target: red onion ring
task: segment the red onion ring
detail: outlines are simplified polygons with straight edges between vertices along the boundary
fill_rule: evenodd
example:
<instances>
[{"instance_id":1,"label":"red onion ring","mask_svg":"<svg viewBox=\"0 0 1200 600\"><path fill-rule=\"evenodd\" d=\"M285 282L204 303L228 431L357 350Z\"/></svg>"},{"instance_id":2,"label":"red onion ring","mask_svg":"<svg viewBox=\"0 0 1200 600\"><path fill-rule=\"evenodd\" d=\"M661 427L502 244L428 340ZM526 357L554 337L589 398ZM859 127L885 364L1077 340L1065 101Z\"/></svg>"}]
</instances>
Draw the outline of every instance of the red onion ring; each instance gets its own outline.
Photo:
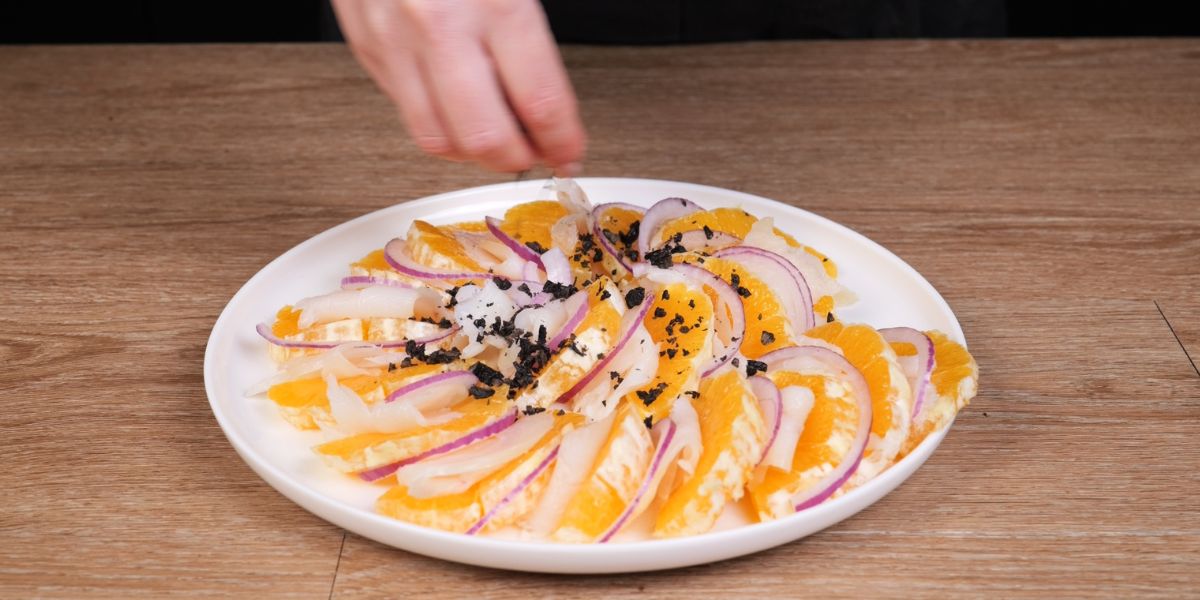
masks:
<instances>
[{"instance_id":1,"label":"red onion ring","mask_svg":"<svg viewBox=\"0 0 1200 600\"><path fill-rule=\"evenodd\" d=\"M683 198L667 198L657 202L645 212L640 226L637 247L640 257L644 257L646 253L652 249L651 243L655 238L662 224L669 221L703 210L700 206Z\"/></svg>"},{"instance_id":2,"label":"red onion ring","mask_svg":"<svg viewBox=\"0 0 1200 600\"><path fill-rule=\"evenodd\" d=\"M567 403L586 387L598 374L602 372L611 361L627 346L637 329L644 321L652 302L647 298L642 303L635 316L621 334L613 348L608 351L603 358L598 361L590 371L559 397L556 401L562 403ZM551 348L556 347L551 344Z\"/></svg>"},{"instance_id":3,"label":"red onion ring","mask_svg":"<svg viewBox=\"0 0 1200 600\"><path fill-rule=\"evenodd\" d=\"M754 376L747 379L752 392L758 400L766 421L769 434L766 442L763 447L762 455L756 465L762 462L768 454L770 449L777 437L781 427L783 408L782 394L777 386L768 378L761 376Z\"/></svg>"},{"instance_id":4,"label":"red onion ring","mask_svg":"<svg viewBox=\"0 0 1200 600\"><path fill-rule=\"evenodd\" d=\"M668 419L661 422L665 424L666 429L639 488L635 495L627 505L620 516L600 539L598 543L606 543L623 527L637 509L654 480L658 470L663 467L663 460L673 441L676 429L675 423Z\"/></svg>"},{"instance_id":5,"label":"red onion ring","mask_svg":"<svg viewBox=\"0 0 1200 600\"><path fill-rule=\"evenodd\" d=\"M368 344L382 348L391 348L404 347L410 341L420 344L426 344L443 340L457 332L459 327L455 326L427 337L397 340L385 340L381 341L367 340L321 341L306 341L286 340L277 336L271 331L271 327L265 323L260 323L256 328L257 333L271 344L285 348L308 349L330 349L346 343L357 343Z\"/></svg>"},{"instance_id":6,"label":"red onion ring","mask_svg":"<svg viewBox=\"0 0 1200 600\"><path fill-rule=\"evenodd\" d=\"M559 331L546 343L551 352L555 351L565 342L569 335L575 331L585 318L589 309L589 304L585 297L575 312L567 321Z\"/></svg>"},{"instance_id":7,"label":"red onion ring","mask_svg":"<svg viewBox=\"0 0 1200 600\"><path fill-rule=\"evenodd\" d=\"M356 474L362 479L369 482L374 482L394 473L401 467L466 446L472 443L492 436L515 424L517 417L517 412L514 408L495 421L489 423L461 437L416 455L391 464L363 471Z\"/></svg>"},{"instance_id":8,"label":"red onion ring","mask_svg":"<svg viewBox=\"0 0 1200 600\"><path fill-rule=\"evenodd\" d=\"M432 269L416 263L409 259L404 251L405 240L397 238L390 241L385 247L385 259L392 268L403 274L420 279L439 280L484 280L498 277L508 279L500 275L489 273L450 272Z\"/></svg>"},{"instance_id":9,"label":"red onion ring","mask_svg":"<svg viewBox=\"0 0 1200 600\"><path fill-rule=\"evenodd\" d=\"M341 289L351 290L374 286L388 286L412 289L412 286L397 280L374 276L349 276L343 278L340 283Z\"/></svg>"},{"instance_id":10,"label":"red onion ring","mask_svg":"<svg viewBox=\"0 0 1200 600\"><path fill-rule=\"evenodd\" d=\"M714 256L731 260L744 266L752 273L772 287L777 295L781 292L787 293L787 297L781 297L797 335L816 327L811 291L805 279L798 269L787 259L770 251L748 246L737 246L717 251ZM793 286L782 285L789 280L793 282Z\"/></svg>"},{"instance_id":11,"label":"red onion ring","mask_svg":"<svg viewBox=\"0 0 1200 600\"><path fill-rule=\"evenodd\" d=\"M477 377L469 371L459 370L442 372L441 373L401 386L385 397L384 402L389 403L398 400L403 396L420 391L427 387L461 378L466 386L478 381Z\"/></svg>"},{"instance_id":12,"label":"red onion ring","mask_svg":"<svg viewBox=\"0 0 1200 600\"><path fill-rule=\"evenodd\" d=\"M509 235L500 228L501 221L495 217L487 216L485 220L486 227L495 238L524 260L532 262L542 267L542 261L540 256L530 248L521 243Z\"/></svg>"},{"instance_id":13,"label":"red onion ring","mask_svg":"<svg viewBox=\"0 0 1200 600\"><path fill-rule=\"evenodd\" d=\"M879 333L890 343L899 342L913 344L917 351L917 359L918 371L913 392L914 398L911 418L915 421L923 409L931 382L931 375L935 365L933 341L921 331L908 327L895 327L891 328L880 329Z\"/></svg>"},{"instance_id":14,"label":"red onion ring","mask_svg":"<svg viewBox=\"0 0 1200 600\"><path fill-rule=\"evenodd\" d=\"M843 357L832 350L817 346L793 346L772 351L759 358L768 365L769 371L788 370L803 372L815 371L819 373L835 372L842 376L842 380L849 385L859 411L859 418L854 439L850 450L837 466L811 487L794 495L791 499L797 512L819 504L834 494L855 472L863 457L869 440L872 418L872 409L869 387L861 372Z\"/></svg>"},{"instance_id":15,"label":"red onion ring","mask_svg":"<svg viewBox=\"0 0 1200 600\"><path fill-rule=\"evenodd\" d=\"M728 313L730 324L730 342L721 355L715 356L712 362L702 370L702 377L707 377L731 360L738 352L746 333L745 311L741 299L729 284L714 274L702 268L689 264L681 263L673 266L672 270L679 272L695 283L713 289L723 306L714 306L714 319L719 319ZM713 331L714 337L716 332L714 327Z\"/></svg>"},{"instance_id":16,"label":"red onion ring","mask_svg":"<svg viewBox=\"0 0 1200 600\"><path fill-rule=\"evenodd\" d=\"M559 447L557 446L515 487L509 492L478 521L466 531L466 535L474 535L480 532L493 517L537 479L557 458Z\"/></svg>"},{"instance_id":17,"label":"red onion ring","mask_svg":"<svg viewBox=\"0 0 1200 600\"><path fill-rule=\"evenodd\" d=\"M594 208L592 212L593 226L595 237L604 252L611 256L619 265L627 271L631 271L631 265L627 262L625 258L608 239L604 235L604 231L600 225L604 213L611 209L617 208L634 211L640 214L644 214L644 209L640 207L625 203L614 202L599 205Z\"/></svg>"}]
</instances>

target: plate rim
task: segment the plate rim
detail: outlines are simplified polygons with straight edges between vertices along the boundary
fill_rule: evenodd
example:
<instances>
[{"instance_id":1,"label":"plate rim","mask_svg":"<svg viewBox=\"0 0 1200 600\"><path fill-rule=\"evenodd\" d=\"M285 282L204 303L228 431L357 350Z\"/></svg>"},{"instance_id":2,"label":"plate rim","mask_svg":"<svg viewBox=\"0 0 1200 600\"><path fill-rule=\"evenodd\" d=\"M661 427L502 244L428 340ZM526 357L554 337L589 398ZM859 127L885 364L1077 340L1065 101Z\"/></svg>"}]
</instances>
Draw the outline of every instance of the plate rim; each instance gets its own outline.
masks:
<instances>
[{"instance_id":1,"label":"plate rim","mask_svg":"<svg viewBox=\"0 0 1200 600\"><path fill-rule=\"evenodd\" d=\"M218 400L215 348L223 332L230 328L231 310L277 262L361 222L373 220L402 206L417 210L463 196L473 196L493 190L520 188L541 189L544 179L518 182L503 182L455 190L392 204L334 225L294 245L258 269L228 300L212 327L205 348L203 373L207 400L221 430L241 459L272 488L319 518L385 545L461 563L531 572L562 573L607 573L648 571L680 567L751 554L811 535L850 517L878 501L908 479L929 458L953 425L953 421L921 442L910 453L861 486L806 511L772 521L676 538L641 540L608 544L572 544L475 536L429 528L380 515L333 498L296 479L256 451L250 442L240 437ZM658 179L614 177L575 178L586 191L589 186L636 185L666 185L686 191L691 190L777 205L787 210L802 212L902 266L953 320L954 330L946 333L966 345L960 321L942 295L920 272L882 245L851 228L812 211L758 195L704 184ZM584 559L600 561L628 558L632 555L669 554L705 545L721 548L728 542L739 542L745 550L715 553L716 557L676 560L660 565L639 566L623 559L617 569L593 564L584 569L540 564L515 564L503 554L514 551L550 558L565 558L568 563ZM373 528L397 530L410 537L408 548L384 539ZM796 535L790 528L800 519L822 524ZM473 556L466 558L446 550L446 546L468 545ZM762 540L741 539L759 533Z\"/></svg>"}]
</instances>

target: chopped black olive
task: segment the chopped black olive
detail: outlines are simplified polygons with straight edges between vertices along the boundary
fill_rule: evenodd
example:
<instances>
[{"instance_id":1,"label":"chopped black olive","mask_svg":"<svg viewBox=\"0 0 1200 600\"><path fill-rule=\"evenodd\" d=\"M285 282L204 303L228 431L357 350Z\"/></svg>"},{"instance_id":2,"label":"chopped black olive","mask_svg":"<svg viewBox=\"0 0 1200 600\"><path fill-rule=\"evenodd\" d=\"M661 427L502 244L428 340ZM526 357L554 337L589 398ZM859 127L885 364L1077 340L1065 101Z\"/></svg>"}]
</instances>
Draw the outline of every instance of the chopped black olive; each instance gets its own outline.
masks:
<instances>
[{"instance_id":1,"label":"chopped black olive","mask_svg":"<svg viewBox=\"0 0 1200 600\"><path fill-rule=\"evenodd\" d=\"M656 267L666 269L671 267L673 263L671 256L672 252L670 246L663 246L645 254L645 260Z\"/></svg>"},{"instance_id":2,"label":"chopped black olive","mask_svg":"<svg viewBox=\"0 0 1200 600\"><path fill-rule=\"evenodd\" d=\"M450 296L450 301L446 304L446 308L452 308L456 306L457 302L456 295L460 288L456 286L448 289L446 293Z\"/></svg>"},{"instance_id":3,"label":"chopped black olive","mask_svg":"<svg viewBox=\"0 0 1200 600\"><path fill-rule=\"evenodd\" d=\"M607 300L611 295L610 291L606 288L605 288L601 290L600 296L600 300Z\"/></svg>"},{"instance_id":4,"label":"chopped black olive","mask_svg":"<svg viewBox=\"0 0 1200 600\"><path fill-rule=\"evenodd\" d=\"M531 406L526 406L523 410L523 414L527 416L532 416L544 412L546 409L542 407L530 405Z\"/></svg>"},{"instance_id":5,"label":"chopped black olive","mask_svg":"<svg viewBox=\"0 0 1200 600\"><path fill-rule=\"evenodd\" d=\"M474 327L483 329L487 324L486 319L482 318L478 318L473 321Z\"/></svg>"},{"instance_id":6,"label":"chopped black olive","mask_svg":"<svg viewBox=\"0 0 1200 600\"><path fill-rule=\"evenodd\" d=\"M712 229L707 225L703 226L703 231L706 239L710 240L714 238L714 233Z\"/></svg>"},{"instance_id":7,"label":"chopped black olive","mask_svg":"<svg viewBox=\"0 0 1200 600\"><path fill-rule=\"evenodd\" d=\"M689 299L688 304L689 308L695 309L695 300L693 299Z\"/></svg>"},{"instance_id":8,"label":"chopped black olive","mask_svg":"<svg viewBox=\"0 0 1200 600\"><path fill-rule=\"evenodd\" d=\"M572 285L563 284L550 281L543 284L543 291L550 294L553 297L557 299L564 299L572 295L577 292L577 288Z\"/></svg>"},{"instance_id":9,"label":"chopped black olive","mask_svg":"<svg viewBox=\"0 0 1200 600\"><path fill-rule=\"evenodd\" d=\"M665 300L669 300L670 299L670 295L668 291L664 289L661 295L661 299Z\"/></svg>"},{"instance_id":10,"label":"chopped black olive","mask_svg":"<svg viewBox=\"0 0 1200 600\"><path fill-rule=\"evenodd\" d=\"M525 242L525 246L532 250L539 255L548 251L542 245L536 241L528 241L530 242Z\"/></svg>"},{"instance_id":11,"label":"chopped black olive","mask_svg":"<svg viewBox=\"0 0 1200 600\"><path fill-rule=\"evenodd\" d=\"M747 288L739 285L736 289L738 295L744 298L748 298L752 295L751 291Z\"/></svg>"},{"instance_id":12,"label":"chopped black olive","mask_svg":"<svg viewBox=\"0 0 1200 600\"><path fill-rule=\"evenodd\" d=\"M647 429L651 429L653 425L653 416L651 415L646 417L643 421L644 424Z\"/></svg>"},{"instance_id":13,"label":"chopped black olive","mask_svg":"<svg viewBox=\"0 0 1200 600\"><path fill-rule=\"evenodd\" d=\"M746 370L747 376L753 376L759 372L767 372L767 366L765 362L749 359L746 362Z\"/></svg>"},{"instance_id":14,"label":"chopped black olive","mask_svg":"<svg viewBox=\"0 0 1200 600\"><path fill-rule=\"evenodd\" d=\"M640 234L640 221L633 221L626 232L620 232L618 235L620 242L627 247L635 245Z\"/></svg>"},{"instance_id":15,"label":"chopped black olive","mask_svg":"<svg viewBox=\"0 0 1200 600\"><path fill-rule=\"evenodd\" d=\"M489 398L495 394L495 390L489 387L487 387L477 384L473 384L468 391L471 396L477 399Z\"/></svg>"},{"instance_id":16,"label":"chopped black olive","mask_svg":"<svg viewBox=\"0 0 1200 600\"><path fill-rule=\"evenodd\" d=\"M393 363L389 362L388 365L388 369L387 367L388 372L393 372L395 371L397 367L395 363Z\"/></svg>"},{"instance_id":17,"label":"chopped black olive","mask_svg":"<svg viewBox=\"0 0 1200 600\"><path fill-rule=\"evenodd\" d=\"M760 340L762 345L768 345L774 342L776 338L775 338L774 334L768 331L764 331L761 333Z\"/></svg>"},{"instance_id":18,"label":"chopped black olive","mask_svg":"<svg viewBox=\"0 0 1200 600\"><path fill-rule=\"evenodd\" d=\"M732 364L735 368L740 366L740 359L737 358L733 358L731 362L732 362Z\"/></svg>"},{"instance_id":19,"label":"chopped black olive","mask_svg":"<svg viewBox=\"0 0 1200 600\"><path fill-rule=\"evenodd\" d=\"M625 300L627 307L631 309L642 304L645 298L645 287L637 287L629 290L625 295Z\"/></svg>"},{"instance_id":20,"label":"chopped black olive","mask_svg":"<svg viewBox=\"0 0 1200 600\"><path fill-rule=\"evenodd\" d=\"M666 310L661 307L656 307L653 314L654 318L662 318L666 316Z\"/></svg>"},{"instance_id":21,"label":"chopped black olive","mask_svg":"<svg viewBox=\"0 0 1200 600\"><path fill-rule=\"evenodd\" d=\"M678 351L676 348L668 348L666 351L668 358L669 358L673 359L676 355Z\"/></svg>"},{"instance_id":22,"label":"chopped black olive","mask_svg":"<svg viewBox=\"0 0 1200 600\"><path fill-rule=\"evenodd\" d=\"M507 290L512 287L512 283L510 280L498 277L494 277L492 281L499 289L503 290Z\"/></svg>"},{"instance_id":23,"label":"chopped black olive","mask_svg":"<svg viewBox=\"0 0 1200 600\"><path fill-rule=\"evenodd\" d=\"M476 362L469 370L483 383L490 386L495 386L503 383L504 379L502 373L481 362Z\"/></svg>"},{"instance_id":24,"label":"chopped black olive","mask_svg":"<svg viewBox=\"0 0 1200 600\"><path fill-rule=\"evenodd\" d=\"M835 318L832 312L828 312L830 313L827 313L827 323L835 322Z\"/></svg>"},{"instance_id":25,"label":"chopped black olive","mask_svg":"<svg viewBox=\"0 0 1200 600\"><path fill-rule=\"evenodd\" d=\"M694 390L689 390L683 393L690 396L694 399L698 398L700 397L700 393L698 391Z\"/></svg>"},{"instance_id":26,"label":"chopped black olive","mask_svg":"<svg viewBox=\"0 0 1200 600\"><path fill-rule=\"evenodd\" d=\"M735 272L731 274L730 281L731 286L736 287L740 286L740 275Z\"/></svg>"}]
</instances>

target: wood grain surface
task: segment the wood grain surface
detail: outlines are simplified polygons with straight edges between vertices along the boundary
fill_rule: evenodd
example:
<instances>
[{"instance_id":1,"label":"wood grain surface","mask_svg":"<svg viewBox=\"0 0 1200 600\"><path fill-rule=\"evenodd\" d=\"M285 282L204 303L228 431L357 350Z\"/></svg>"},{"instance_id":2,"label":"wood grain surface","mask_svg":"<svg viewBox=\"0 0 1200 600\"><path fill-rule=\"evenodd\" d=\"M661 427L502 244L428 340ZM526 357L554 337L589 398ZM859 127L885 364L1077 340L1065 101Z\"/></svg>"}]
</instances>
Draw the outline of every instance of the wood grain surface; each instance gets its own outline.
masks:
<instances>
[{"instance_id":1,"label":"wood grain surface","mask_svg":"<svg viewBox=\"0 0 1200 600\"><path fill-rule=\"evenodd\" d=\"M296 507L257 478L235 455L209 412L200 372L207 333L227 300L260 267L298 242L364 212L434 193L512 178L423 157L404 139L394 112L339 45L0 47L0 497L0 597L577 597L1200 597L1200 370L1200 159L1200 41L1077 41L780 43L681 47L564 49L591 136L587 174L691 180L777 198L842 222L890 248L928 277L955 309L982 370L981 392L930 461L901 487L862 514L814 536L757 555L678 571L602 577L539 576L466 567L392 549L344 532Z\"/></svg>"}]
</instances>

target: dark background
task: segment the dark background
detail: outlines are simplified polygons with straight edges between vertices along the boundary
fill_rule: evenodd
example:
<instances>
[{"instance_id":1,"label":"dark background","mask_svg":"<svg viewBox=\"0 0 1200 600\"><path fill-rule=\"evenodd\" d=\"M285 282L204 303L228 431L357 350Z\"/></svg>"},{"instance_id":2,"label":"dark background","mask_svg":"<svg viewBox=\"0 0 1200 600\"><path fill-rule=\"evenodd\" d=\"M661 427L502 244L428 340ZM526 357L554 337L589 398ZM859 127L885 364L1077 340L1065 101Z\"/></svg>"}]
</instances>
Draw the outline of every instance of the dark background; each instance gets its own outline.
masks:
<instances>
[{"instance_id":1,"label":"dark background","mask_svg":"<svg viewBox=\"0 0 1200 600\"><path fill-rule=\"evenodd\" d=\"M342 39L327 0L207 0L95 0L91 2L66 2L50 0L0 0L0 43L132 43L329 41ZM991 0L1001 9L992 22L999 24L984 31L956 30L955 36L1006 35L1012 37L1083 36L1200 36L1200 20L1190 17L1192 0L1162 1L1071 2L1048 0ZM591 23L587 15L572 20L562 12L570 6L587 7L588 0L545 0L558 38L566 42L637 42L706 41L767 37L941 37L939 30L878 30L813 31L789 34L745 33L687 40L651 35L629 35L606 38L583 32ZM638 1L644 17L664 7L678 9L681 2L696 2L687 6L694 12L707 4L698 0ZM973 0L909 0L938 11L957 9ZM615 0L589 4L593 13L598 5L607 8L625 3ZM805 0L782 0L796 6L806 6ZM822 4L816 0L807 6Z\"/></svg>"}]
</instances>

